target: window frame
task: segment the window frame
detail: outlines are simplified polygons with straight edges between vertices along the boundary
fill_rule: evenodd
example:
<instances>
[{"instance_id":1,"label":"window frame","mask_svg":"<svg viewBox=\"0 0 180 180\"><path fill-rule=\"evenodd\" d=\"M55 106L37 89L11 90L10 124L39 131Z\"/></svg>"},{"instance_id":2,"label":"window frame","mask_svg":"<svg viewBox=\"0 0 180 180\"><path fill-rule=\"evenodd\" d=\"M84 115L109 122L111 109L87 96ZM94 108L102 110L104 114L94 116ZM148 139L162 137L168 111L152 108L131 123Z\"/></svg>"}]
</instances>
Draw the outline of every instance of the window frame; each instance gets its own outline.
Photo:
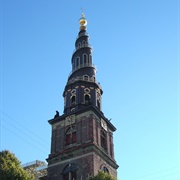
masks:
<instances>
[{"instance_id":1,"label":"window frame","mask_svg":"<svg viewBox=\"0 0 180 180\"><path fill-rule=\"evenodd\" d=\"M69 127L66 132L65 137L65 145L67 146L73 144L77 142L77 136L76 129L73 127Z\"/></svg>"},{"instance_id":2,"label":"window frame","mask_svg":"<svg viewBox=\"0 0 180 180\"><path fill-rule=\"evenodd\" d=\"M76 95L72 95L71 98L71 106L74 106L76 103Z\"/></svg>"},{"instance_id":3,"label":"window frame","mask_svg":"<svg viewBox=\"0 0 180 180\"><path fill-rule=\"evenodd\" d=\"M103 129L101 129L100 132L100 137L101 147L105 150L107 151L107 132Z\"/></svg>"},{"instance_id":4,"label":"window frame","mask_svg":"<svg viewBox=\"0 0 180 180\"><path fill-rule=\"evenodd\" d=\"M77 166L74 164L68 164L68 166L67 164L63 170L62 174L63 178L63 180L69 180L69 179L69 175L71 178L70 179L73 180L77 180L77 175L76 170L77 172Z\"/></svg>"}]
</instances>

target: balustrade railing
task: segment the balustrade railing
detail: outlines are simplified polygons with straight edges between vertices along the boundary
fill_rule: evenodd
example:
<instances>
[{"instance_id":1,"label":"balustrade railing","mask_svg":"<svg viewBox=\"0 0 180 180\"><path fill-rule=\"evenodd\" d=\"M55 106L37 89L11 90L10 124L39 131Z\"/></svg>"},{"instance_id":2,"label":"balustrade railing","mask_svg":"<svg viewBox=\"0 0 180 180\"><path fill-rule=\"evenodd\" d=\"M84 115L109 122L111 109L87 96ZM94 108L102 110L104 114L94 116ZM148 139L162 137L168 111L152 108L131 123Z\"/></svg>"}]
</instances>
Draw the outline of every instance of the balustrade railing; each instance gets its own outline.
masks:
<instances>
[{"instance_id":1,"label":"balustrade railing","mask_svg":"<svg viewBox=\"0 0 180 180\"><path fill-rule=\"evenodd\" d=\"M78 50L82 48L87 47L92 48L90 44L81 44L80 46L76 47L76 48L73 52L73 54Z\"/></svg>"},{"instance_id":2,"label":"balustrade railing","mask_svg":"<svg viewBox=\"0 0 180 180\"><path fill-rule=\"evenodd\" d=\"M101 86L99 82L98 83L94 77L90 77L85 75L86 76L79 76L75 78L70 79L67 83L68 84L74 83L76 81L83 80L84 81L93 82L97 84L98 84L98 85L101 89Z\"/></svg>"},{"instance_id":3,"label":"balustrade railing","mask_svg":"<svg viewBox=\"0 0 180 180\"><path fill-rule=\"evenodd\" d=\"M73 73L77 70L81 68L88 67L92 67L96 69L96 66L94 64L90 63L85 63L83 64L79 64L81 65L77 66L74 68L73 69L70 73L68 77L68 79L71 75Z\"/></svg>"}]
</instances>

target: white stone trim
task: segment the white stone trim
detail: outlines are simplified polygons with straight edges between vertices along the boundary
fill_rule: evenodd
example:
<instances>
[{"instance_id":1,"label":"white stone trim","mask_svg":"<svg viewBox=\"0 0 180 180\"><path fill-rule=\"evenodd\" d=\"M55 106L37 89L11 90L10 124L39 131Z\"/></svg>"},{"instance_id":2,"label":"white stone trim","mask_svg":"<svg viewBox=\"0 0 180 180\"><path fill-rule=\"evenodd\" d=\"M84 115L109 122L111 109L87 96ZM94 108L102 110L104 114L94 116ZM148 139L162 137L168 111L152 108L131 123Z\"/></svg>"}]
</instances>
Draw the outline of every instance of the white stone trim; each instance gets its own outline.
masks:
<instances>
[{"instance_id":1,"label":"white stone trim","mask_svg":"<svg viewBox=\"0 0 180 180\"><path fill-rule=\"evenodd\" d=\"M48 165L48 167L53 167L61 164L68 163L71 161L85 157L91 155L95 155L95 153L93 152L88 153L77 157L76 157L62 161L61 162L53 163L52 165Z\"/></svg>"}]
</instances>

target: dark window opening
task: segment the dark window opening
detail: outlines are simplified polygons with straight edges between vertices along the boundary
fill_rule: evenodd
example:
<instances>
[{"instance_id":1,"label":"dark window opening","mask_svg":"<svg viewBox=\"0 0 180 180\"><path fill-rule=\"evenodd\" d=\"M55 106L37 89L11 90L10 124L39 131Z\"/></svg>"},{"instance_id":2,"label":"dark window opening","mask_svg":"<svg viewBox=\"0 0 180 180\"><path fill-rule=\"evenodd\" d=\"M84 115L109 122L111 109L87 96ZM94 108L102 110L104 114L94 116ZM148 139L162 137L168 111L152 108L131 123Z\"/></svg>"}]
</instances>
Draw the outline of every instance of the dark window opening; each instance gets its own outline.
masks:
<instances>
[{"instance_id":1,"label":"dark window opening","mask_svg":"<svg viewBox=\"0 0 180 180\"><path fill-rule=\"evenodd\" d=\"M77 68L80 64L80 58L78 56L76 59L76 66Z\"/></svg>"},{"instance_id":2,"label":"dark window opening","mask_svg":"<svg viewBox=\"0 0 180 180\"><path fill-rule=\"evenodd\" d=\"M90 101L90 97L87 93L85 96L85 102L87 105Z\"/></svg>"},{"instance_id":3,"label":"dark window opening","mask_svg":"<svg viewBox=\"0 0 180 180\"><path fill-rule=\"evenodd\" d=\"M84 77L84 80L88 81L89 80L89 76L87 75L82 76Z\"/></svg>"},{"instance_id":4,"label":"dark window opening","mask_svg":"<svg viewBox=\"0 0 180 180\"><path fill-rule=\"evenodd\" d=\"M93 56L89 55L89 63L92 64L92 57Z\"/></svg>"},{"instance_id":5,"label":"dark window opening","mask_svg":"<svg viewBox=\"0 0 180 180\"><path fill-rule=\"evenodd\" d=\"M105 167L103 167L102 170L104 173L109 173L109 170Z\"/></svg>"},{"instance_id":6,"label":"dark window opening","mask_svg":"<svg viewBox=\"0 0 180 180\"><path fill-rule=\"evenodd\" d=\"M73 69L75 69L76 65L76 59L73 59L73 65L72 63Z\"/></svg>"},{"instance_id":7,"label":"dark window opening","mask_svg":"<svg viewBox=\"0 0 180 180\"><path fill-rule=\"evenodd\" d=\"M83 40L82 45L84 47L86 43L85 40Z\"/></svg>"},{"instance_id":8,"label":"dark window opening","mask_svg":"<svg viewBox=\"0 0 180 180\"><path fill-rule=\"evenodd\" d=\"M76 100L75 96L72 96L71 99L71 105L75 105L75 100Z\"/></svg>"},{"instance_id":9,"label":"dark window opening","mask_svg":"<svg viewBox=\"0 0 180 180\"><path fill-rule=\"evenodd\" d=\"M67 174L63 175L63 180L67 180L71 179L72 180L76 180L76 172L74 172ZM70 175L70 179L69 177Z\"/></svg>"},{"instance_id":10,"label":"dark window opening","mask_svg":"<svg viewBox=\"0 0 180 180\"><path fill-rule=\"evenodd\" d=\"M94 75L93 77L93 81L96 82L96 79Z\"/></svg>"},{"instance_id":11,"label":"dark window opening","mask_svg":"<svg viewBox=\"0 0 180 180\"><path fill-rule=\"evenodd\" d=\"M105 149L106 151L107 149L107 136L105 131L103 130L101 130L101 147Z\"/></svg>"},{"instance_id":12,"label":"dark window opening","mask_svg":"<svg viewBox=\"0 0 180 180\"><path fill-rule=\"evenodd\" d=\"M97 105L100 111L100 103L98 99L97 101Z\"/></svg>"},{"instance_id":13,"label":"dark window opening","mask_svg":"<svg viewBox=\"0 0 180 180\"><path fill-rule=\"evenodd\" d=\"M63 171L62 176L63 174L63 180L77 180L76 175L77 168L76 165L72 164L68 164Z\"/></svg>"},{"instance_id":14,"label":"dark window opening","mask_svg":"<svg viewBox=\"0 0 180 180\"><path fill-rule=\"evenodd\" d=\"M83 56L84 62L85 67L87 64L87 55L85 53Z\"/></svg>"}]
</instances>

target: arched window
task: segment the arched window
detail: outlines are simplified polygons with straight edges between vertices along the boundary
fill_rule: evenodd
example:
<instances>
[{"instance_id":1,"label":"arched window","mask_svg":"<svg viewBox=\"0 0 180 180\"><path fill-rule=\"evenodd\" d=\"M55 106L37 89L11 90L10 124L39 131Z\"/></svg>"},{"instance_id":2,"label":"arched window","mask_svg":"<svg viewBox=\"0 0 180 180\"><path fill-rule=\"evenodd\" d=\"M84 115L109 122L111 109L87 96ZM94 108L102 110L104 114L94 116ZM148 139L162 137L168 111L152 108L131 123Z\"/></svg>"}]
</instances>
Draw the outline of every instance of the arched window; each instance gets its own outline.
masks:
<instances>
[{"instance_id":1,"label":"arched window","mask_svg":"<svg viewBox=\"0 0 180 180\"><path fill-rule=\"evenodd\" d=\"M81 48L81 42L78 43L78 48Z\"/></svg>"},{"instance_id":2,"label":"arched window","mask_svg":"<svg viewBox=\"0 0 180 180\"><path fill-rule=\"evenodd\" d=\"M89 104L90 100L90 95L89 94L85 94L84 98L85 100L85 104Z\"/></svg>"},{"instance_id":3,"label":"arched window","mask_svg":"<svg viewBox=\"0 0 180 180\"><path fill-rule=\"evenodd\" d=\"M109 173L109 169L108 171L107 167L103 166L102 171L105 173Z\"/></svg>"},{"instance_id":4,"label":"arched window","mask_svg":"<svg viewBox=\"0 0 180 180\"><path fill-rule=\"evenodd\" d=\"M96 82L96 78L97 77L93 76L93 82Z\"/></svg>"},{"instance_id":5,"label":"arched window","mask_svg":"<svg viewBox=\"0 0 180 180\"><path fill-rule=\"evenodd\" d=\"M98 109L101 110L101 94L99 89L96 91L97 95L96 93L97 105Z\"/></svg>"},{"instance_id":6,"label":"arched window","mask_svg":"<svg viewBox=\"0 0 180 180\"><path fill-rule=\"evenodd\" d=\"M87 66L88 62L88 59L87 56L88 58L87 54L83 54L84 66Z\"/></svg>"},{"instance_id":7,"label":"arched window","mask_svg":"<svg viewBox=\"0 0 180 180\"><path fill-rule=\"evenodd\" d=\"M76 102L76 96L74 95L72 96L71 97L71 105L74 106Z\"/></svg>"},{"instance_id":8,"label":"arched window","mask_svg":"<svg viewBox=\"0 0 180 180\"><path fill-rule=\"evenodd\" d=\"M85 47L86 41L84 39L82 42L82 46Z\"/></svg>"},{"instance_id":9,"label":"arched window","mask_svg":"<svg viewBox=\"0 0 180 180\"><path fill-rule=\"evenodd\" d=\"M77 57L76 60L76 67L79 67L80 65L80 57Z\"/></svg>"},{"instance_id":10,"label":"arched window","mask_svg":"<svg viewBox=\"0 0 180 180\"><path fill-rule=\"evenodd\" d=\"M89 63L91 66L92 62L92 56L93 55L89 54Z\"/></svg>"},{"instance_id":11,"label":"arched window","mask_svg":"<svg viewBox=\"0 0 180 180\"><path fill-rule=\"evenodd\" d=\"M101 147L106 150L107 150L107 135L105 130L103 129L101 129L100 138L101 136Z\"/></svg>"},{"instance_id":12,"label":"arched window","mask_svg":"<svg viewBox=\"0 0 180 180\"><path fill-rule=\"evenodd\" d=\"M76 176L77 166L74 164L68 164L64 169L62 173L63 177L63 180L77 180Z\"/></svg>"},{"instance_id":13,"label":"arched window","mask_svg":"<svg viewBox=\"0 0 180 180\"><path fill-rule=\"evenodd\" d=\"M74 70L76 66L76 59L73 59L72 65L73 69Z\"/></svg>"},{"instance_id":14,"label":"arched window","mask_svg":"<svg viewBox=\"0 0 180 180\"><path fill-rule=\"evenodd\" d=\"M90 80L89 79L89 76L87 75L83 75L83 79L86 81Z\"/></svg>"},{"instance_id":15,"label":"arched window","mask_svg":"<svg viewBox=\"0 0 180 180\"><path fill-rule=\"evenodd\" d=\"M100 102L101 101L97 100L97 104L99 111L100 109Z\"/></svg>"},{"instance_id":16,"label":"arched window","mask_svg":"<svg viewBox=\"0 0 180 180\"><path fill-rule=\"evenodd\" d=\"M71 144L76 143L76 130L72 127L70 127L66 132L66 137L65 142L66 140L66 145L70 145Z\"/></svg>"}]
</instances>

